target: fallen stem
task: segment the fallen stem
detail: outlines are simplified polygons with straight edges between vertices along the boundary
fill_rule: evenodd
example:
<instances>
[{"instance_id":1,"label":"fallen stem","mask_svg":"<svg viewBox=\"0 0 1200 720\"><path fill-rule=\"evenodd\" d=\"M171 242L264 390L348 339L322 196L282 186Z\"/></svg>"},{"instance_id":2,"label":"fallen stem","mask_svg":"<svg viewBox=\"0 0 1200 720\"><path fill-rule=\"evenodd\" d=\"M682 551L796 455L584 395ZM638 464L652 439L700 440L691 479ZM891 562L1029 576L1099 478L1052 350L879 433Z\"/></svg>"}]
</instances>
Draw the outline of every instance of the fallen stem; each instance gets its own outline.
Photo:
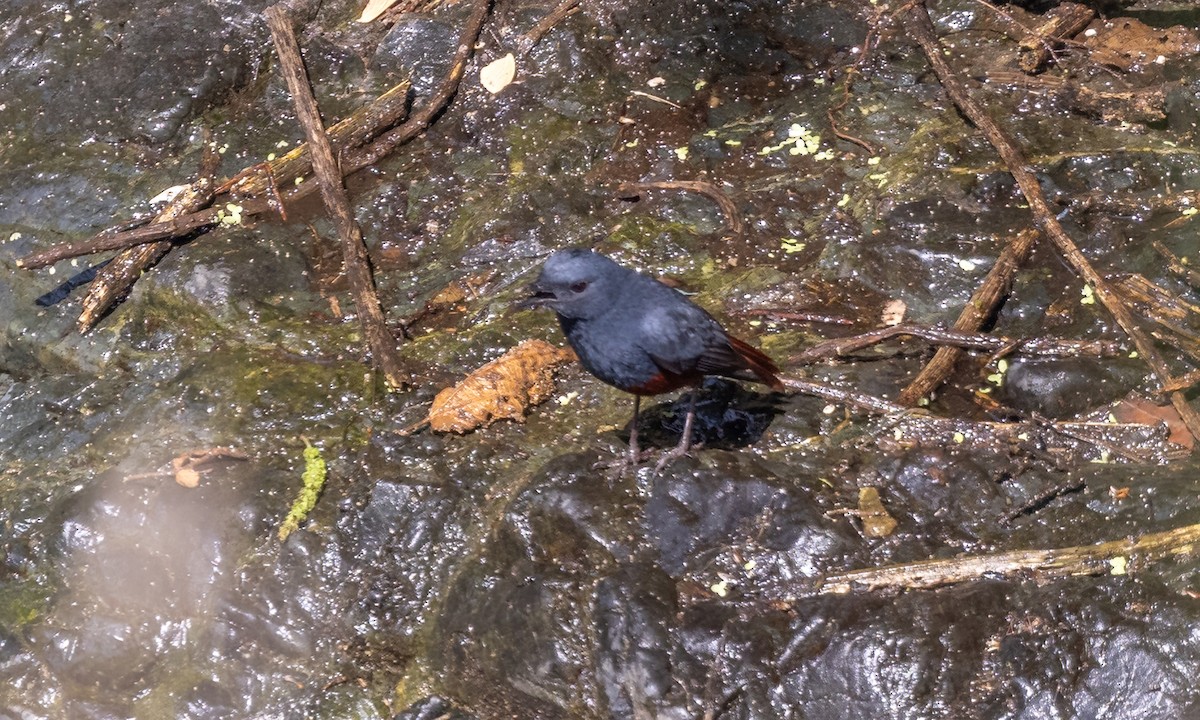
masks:
<instances>
[{"instance_id":1,"label":"fallen stem","mask_svg":"<svg viewBox=\"0 0 1200 720\"><path fill-rule=\"evenodd\" d=\"M1087 545L1054 549L1022 550L938 560L920 561L826 575L814 581L809 588L786 600L793 601L803 596L904 589L929 589L964 582L1023 574L1031 575L1035 582L1075 576L1120 575L1138 571L1156 560L1168 557L1189 557L1196 554L1200 541L1200 523L1161 532Z\"/></svg>"},{"instance_id":2,"label":"fallen stem","mask_svg":"<svg viewBox=\"0 0 1200 720\"><path fill-rule=\"evenodd\" d=\"M281 70L287 83L299 121L304 129L313 167L325 206L332 218L340 239L344 270L354 297L361 325L378 367L391 387L402 387L408 383L396 350L396 338L388 331L376 290L367 252L359 225L355 221L330 140L324 129L317 104L312 92L289 14L281 3L267 8L264 12L280 61Z\"/></svg>"},{"instance_id":3,"label":"fallen stem","mask_svg":"<svg viewBox=\"0 0 1200 720\"><path fill-rule=\"evenodd\" d=\"M1094 291L1096 296L1130 338L1139 353L1163 386L1169 382L1171 374L1161 354L1150 339L1137 325L1135 319L1105 278L1098 273L1067 234L1051 210L1038 182L1018 145L989 116L967 90L962 81L945 60L944 50L936 37L925 3L918 1L910 5L905 14L905 27L920 46L943 87L955 104L985 136L997 151L1029 204L1034 218L1034 225L1046 235L1067 262ZM1200 416L1190 406L1182 392L1172 392L1167 395L1193 436L1200 439Z\"/></svg>"}]
</instances>

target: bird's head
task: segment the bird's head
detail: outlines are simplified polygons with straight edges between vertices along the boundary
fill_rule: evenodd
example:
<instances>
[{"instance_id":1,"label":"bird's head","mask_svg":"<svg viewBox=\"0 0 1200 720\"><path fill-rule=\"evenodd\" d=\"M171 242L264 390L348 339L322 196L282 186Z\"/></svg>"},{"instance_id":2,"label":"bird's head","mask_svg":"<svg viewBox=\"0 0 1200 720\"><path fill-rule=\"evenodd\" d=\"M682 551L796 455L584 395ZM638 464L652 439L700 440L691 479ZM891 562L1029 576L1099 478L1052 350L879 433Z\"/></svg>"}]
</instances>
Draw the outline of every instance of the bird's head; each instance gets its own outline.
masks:
<instances>
[{"instance_id":1,"label":"bird's head","mask_svg":"<svg viewBox=\"0 0 1200 720\"><path fill-rule=\"evenodd\" d=\"M591 250L575 248L556 252L548 258L537 280L528 287L532 295L520 304L521 307L548 307L564 318L582 320L597 317L611 307L619 290L615 285L623 269L612 260Z\"/></svg>"}]
</instances>

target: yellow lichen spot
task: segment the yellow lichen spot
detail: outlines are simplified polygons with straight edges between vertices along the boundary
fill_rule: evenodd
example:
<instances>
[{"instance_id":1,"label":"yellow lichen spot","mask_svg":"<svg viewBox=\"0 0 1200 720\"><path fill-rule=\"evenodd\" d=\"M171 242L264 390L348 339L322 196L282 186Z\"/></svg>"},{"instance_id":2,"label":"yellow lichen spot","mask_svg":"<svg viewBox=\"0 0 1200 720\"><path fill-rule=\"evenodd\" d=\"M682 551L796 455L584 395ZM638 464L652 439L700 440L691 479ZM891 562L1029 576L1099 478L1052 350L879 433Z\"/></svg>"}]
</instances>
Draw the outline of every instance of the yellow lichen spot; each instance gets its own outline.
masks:
<instances>
[{"instance_id":1,"label":"yellow lichen spot","mask_svg":"<svg viewBox=\"0 0 1200 720\"><path fill-rule=\"evenodd\" d=\"M880 165L881 159L879 156L874 156L867 159L867 165L872 166Z\"/></svg>"},{"instance_id":2,"label":"yellow lichen spot","mask_svg":"<svg viewBox=\"0 0 1200 720\"><path fill-rule=\"evenodd\" d=\"M677 158L681 161L686 161L689 153L689 148L686 146L674 148L674 152Z\"/></svg>"},{"instance_id":3,"label":"yellow lichen spot","mask_svg":"<svg viewBox=\"0 0 1200 720\"><path fill-rule=\"evenodd\" d=\"M1128 558L1124 556L1117 556L1109 560L1110 570L1110 574L1115 575L1125 575L1128 571Z\"/></svg>"},{"instance_id":4,"label":"yellow lichen spot","mask_svg":"<svg viewBox=\"0 0 1200 720\"><path fill-rule=\"evenodd\" d=\"M962 444L966 439L964 434L960 431L956 431L953 436L953 441L957 444Z\"/></svg>"},{"instance_id":5,"label":"yellow lichen spot","mask_svg":"<svg viewBox=\"0 0 1200 720\"><path fill-rule=\"evenodd\" d=\"M224 209L218 211L218 218L222 224L229 225L241 225L243 218L242 214L243 208L239 205L228 203Z\"/></svg>"},{"instance_id":6,"label":"yellow lichen spot","mask_svg":"<svg viewBox=\"0 0 1200 720\"><path fill-rule=\"evenodd\" d=\"M795 146L791 148L789 152L794 155L802 154L805 155L813 155L820 149L820 135L805 127L797 123L790 126L788 132L789 138L793 138L796 142Z\"/></svg>"},{"instance_id":7,"label":"yellow lichen spot","mask_svg":"<svg viewBox=\"0 0 1200 720\"><path fill-rule=\"evenodd\" d=\"M796 238L781 238L781 248L784 253L791 254L803 251L806 247L806 243Z\"/></svg>"},{"instance_id":8,"label":"yellow lichen spot","mask_svg":"<svg viewBox=\"0 0 1200 720\"><path fill-rule=\"evenodd\" d=\"M725 145L732 147L737 147L742 145L742 141L734 139L729 139L725 141Z\"/></svg>"},{"instance_id":9,"label":"yellow lichen spot","mask_svg":"<svg viewBox=\"0 0 1200 720\"><path fill-rule=\"evenodd\" d=\"M1090 285L1085 285L1081 291L1081 305L1091 305L1095 303L1095 295L1094 291Z\"/></svg>"},{"instance_id":10,"label":"yellow lichen spot","mask_svg":"<svg viewBox=\"0 0 1200 720\"><path fill-rule=\"evenodd\" d=\"M837 202L837 207L842 208L848 206L851 201L851 196L847 193L848 194L843 194L842 198Z\"/></svg>"}]
</instances>

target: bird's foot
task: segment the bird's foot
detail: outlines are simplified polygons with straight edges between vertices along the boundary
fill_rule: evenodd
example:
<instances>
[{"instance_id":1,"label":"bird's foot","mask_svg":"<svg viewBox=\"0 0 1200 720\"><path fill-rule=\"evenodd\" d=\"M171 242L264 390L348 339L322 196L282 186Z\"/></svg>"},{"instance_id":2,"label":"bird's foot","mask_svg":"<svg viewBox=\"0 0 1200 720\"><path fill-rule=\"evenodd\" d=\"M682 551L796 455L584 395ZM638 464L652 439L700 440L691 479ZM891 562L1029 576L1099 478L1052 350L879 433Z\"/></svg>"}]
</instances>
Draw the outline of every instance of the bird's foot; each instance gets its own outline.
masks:
<instances>
[{"instance_id":1,"label":"bird's foot","mask_svg":"<svg viewBox=\"0 0 1200 720\"><path fill-rule=\"evenodd\" d=\"M702 449L703 445L700 443L681 443L670 450L663 453L656 464L654 470L654 474L657 475L668 465L680 457L691 456L693 450Z\"/></svg>"},{"instance_id":2,"label":"bird's foot","mask_svg":"<svg viewBox=\"0 0 1200 720\"><path fill-rule=\"evenodd\" d=\"M603 469L612 471L616 477L622 477L630 468L636 472L637 467L644 461L653 456L654 450L637 451L635 450L621 455L612 459L599 461L592 466L593 469Z\"/></svg>"}]
</instances>

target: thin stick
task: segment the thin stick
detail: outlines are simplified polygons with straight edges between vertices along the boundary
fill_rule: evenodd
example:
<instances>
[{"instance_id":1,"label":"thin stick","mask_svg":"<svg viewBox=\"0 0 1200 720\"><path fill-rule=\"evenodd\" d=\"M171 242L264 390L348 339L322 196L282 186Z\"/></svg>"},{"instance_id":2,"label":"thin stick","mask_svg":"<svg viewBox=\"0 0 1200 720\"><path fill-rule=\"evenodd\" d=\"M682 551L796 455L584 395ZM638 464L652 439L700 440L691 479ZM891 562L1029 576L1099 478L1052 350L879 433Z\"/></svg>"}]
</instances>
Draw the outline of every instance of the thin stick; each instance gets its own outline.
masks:
<instances>
[{"instance_id":1,"label":"thin stick","mask_svg":"<svg viewBox=\"0 0 1200 720\"><path fill-rule=\"evenodd\" d=\"M160 260L172 247L170 240L158 240L121 251L97 273L81 304L81 311L76 323L77 331L81 334L88 332L129 289L144 272ZM155 218L155 223L168 222L209 206L214 194L215 172L219 159L215 152L206 150L201 162L200 177L169 203Z\"/></svg>"},{"instance_id":2,"label":"thin stick","mask_svg":"<svg viewBox=\"0 0 1200 720\"><path fill-rule=\"evenodd\" d=\"M1028 166L1025 156L1015 143L987 114L967 90L962 81L946 61L924 2L914 2L905 13L905 24L910 34L921 47L944 89L956 105L986 137L1000 155L1029 204L1036 225L1051 241L1067 262L1094 291L1096 296L1130 338L1137 350L1163 386L1169 382L1171 374L1162 356L1154 344L1138 326L1133 316L1104 277L1097 272L1065 231L1052 212L1036 178ZM1171 392L1167 396L1194 437L1200 438L1200 416L1190 406L1182 392Z\"/></svg>"},{"instance_id":3,"label":"thin stick","mask_svg":"<svg viewBox=\"0 0 1200 720\"><path fill-rule=\"evenodd\" d=\"M859 410L875 414L901 414L910 412L910 409L896 404L879 397L833 387L825 384L789 377L780 377L782 382L786 388L803 394L811 395L835 402L844 404Z\"/></svg>"},{"instance_id":4,"label":"thin stick","mask_svg":"<svg viewBox=\"0 0 1200 720\"><path fill-rule=\"evenodd\" d=\"M1088 545L1051 549L1010 551L991 554L907 563L826 575L788 601L807 595L842 594L858 591L878 591L902 589L928 589L990 577L1028 574L1039 581L1085 575L1121 575L1138 570L1156 560L1173 556L1190 558L1200 549L1200 523L1162 532Z\"/></svg>"},{"instance_id":5,"label":"thin stick","mask_svg":"<svg viewBox=\"0 0 1200 720\"><path fill-rule=\"evenodd\" d=\"M522 55L527 55L549 30L567 17L580 11L579 0L563 0L531 29L519 38L518 43Z\"/></svg>"},{"instance_id":6,"label":"thin stick","mask_svg":"<svg viewBox=\"0 0 1200 720\"><path fill-rule=\"evenodd\" d=\"M382 134L375 140L357 151L344 153L341 166L347 175L375 163L398 146L412 139L424 131L443 110L456 93L467 64L474 52L474 47L488 14L491 0L474 0L472 12L463 28L456 51L452 59L449 72L430 99L403 124Z\"/></svg>"},{"instance_id":7,"label":"thin stick","mask_svg":"<svg viewBox=\"0 0 1200 720\"><path fill-rule=\"evenodd\" d=\"M724 216L730 235L737 238L744 234L745 225L735 203L714 184L703 181L653 181L649 182L626 182L619 185L617 191L623 197L636 197L641 191L650 189L677 190L699 194L713 201L718 207Z\"/></svg>"},{"instance_id":8,"label":"thin stick","mask_svg":"<svg viewBox=\"0 0 1200 720\"><path fill-rule=\"evenodd\" d=\"M851 337L829 340L813 346L789 358L789 363L812 363L820 360L836 358L878 344L895 337L906 336L918 337L932 343L958 349L984 350L1003 354L1020 353L1030 355L1058 357L1111 357L1121 355L1123 350L1119 343L1108 341L1067 340L1052 338L1033 338L1026 340L1017 340L986 334L955 331L909 324L903 324L879 329Z\"/></svg>"},{"instance_id":9,"label":"thin stick","mask_svg":"<svg viewBox=\"0 0 1200 720\"><path fill-rule=\"evenodd\" d=\"M997 311L1007 295L1016 272L1027 258L1035 241L1041 235L1037 230L1027 229L1019 233L1004 248L982 283L962 310L953 327L957 332L978 332ZM964 354L963 349L952 347L941 347L917 376L899 394L901 404L912 406L943 383L953 370L954 366Z\"/></svg>"},{"instance_id":10,"label":"thin stick","mask_svg":"<svg viewBox=\"0 0 1200 720\"><path fill-rule=\"evenodd\" d=\"M375 289L368 256L359 226L353 217L352 211L330 141L324 129L317 104L313 96L289 15L281 3L266 9L264 13L280 60L281 69L287 82L299 120L304 129L324 204L334 220L342 246L344 270L349 282L359 314L359 319L377 365L391 387L400 387L408 384L396 350L396 338L388 331Z\"/></svg>"}]
</instances>

